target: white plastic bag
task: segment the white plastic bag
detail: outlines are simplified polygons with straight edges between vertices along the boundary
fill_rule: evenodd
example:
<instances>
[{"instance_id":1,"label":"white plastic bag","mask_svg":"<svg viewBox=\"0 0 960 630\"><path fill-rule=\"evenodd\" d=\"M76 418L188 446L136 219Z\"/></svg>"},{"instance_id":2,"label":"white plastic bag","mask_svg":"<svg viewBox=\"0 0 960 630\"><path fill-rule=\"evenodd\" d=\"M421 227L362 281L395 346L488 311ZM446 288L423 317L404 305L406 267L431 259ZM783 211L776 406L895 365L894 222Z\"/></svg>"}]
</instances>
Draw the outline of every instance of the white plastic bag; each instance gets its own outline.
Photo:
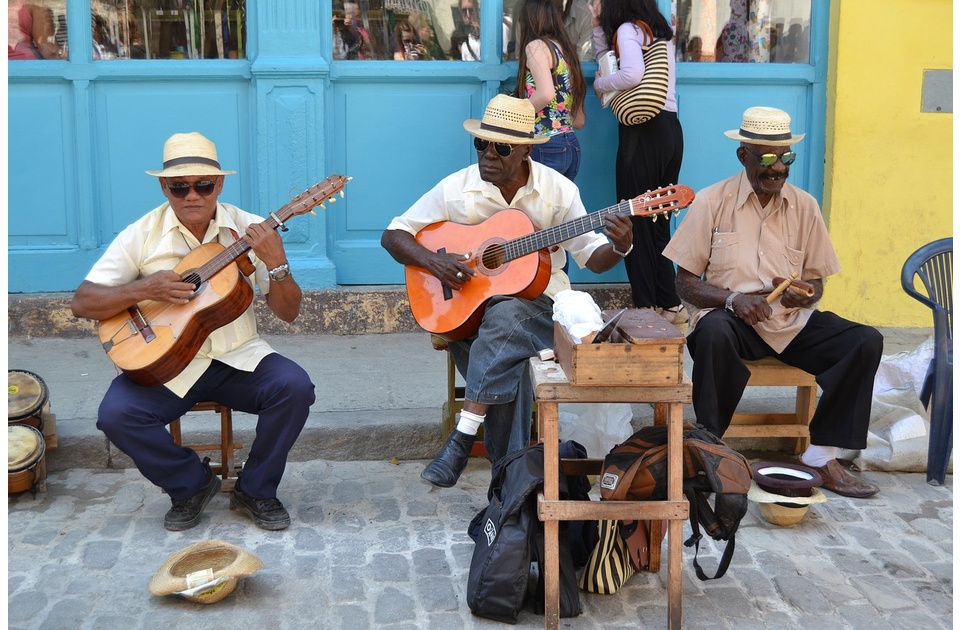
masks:
<instances>
[{"instance_id":1,"label":"white plastic bag","mask_svg":"<svg viewBox=\"0 0 960 630\"><path fill-rule=\"evenodd\" d=\"M604 458L613 447L623 442L634 433L631 425L632 411L630 403L560 403L559 408L559 436L562 441L573 440L584 446L590 458Z\"/></svg>"}]
</instances>

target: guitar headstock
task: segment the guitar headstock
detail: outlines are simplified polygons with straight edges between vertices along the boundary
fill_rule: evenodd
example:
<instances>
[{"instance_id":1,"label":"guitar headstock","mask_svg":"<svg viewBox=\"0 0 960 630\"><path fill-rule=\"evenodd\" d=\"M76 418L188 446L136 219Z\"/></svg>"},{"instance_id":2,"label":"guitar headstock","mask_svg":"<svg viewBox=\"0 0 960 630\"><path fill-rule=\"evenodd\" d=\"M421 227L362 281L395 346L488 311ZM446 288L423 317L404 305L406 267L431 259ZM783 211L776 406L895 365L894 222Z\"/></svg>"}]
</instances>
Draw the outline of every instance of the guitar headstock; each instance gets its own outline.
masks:
<instances>
[{"instance_id":1,"label":"guitar headstock","mask_svg":"<svg viewBox=\"0 0 960 630\"><path fill-rule=\"evenodd\" d=\"M654 221L660 215L667 215L671 213L677 213L682 209L690 205L696 196L693 189L688 186L679 184L647 192L637 196L627 202L632 216L652 216Z\"/></svg>"},{"instance_id":2,"label":"guitar headstock","mask_svg":"<svg viewBox=\"0 0 960 630\"><path fill-rule=\"evenodd\" d=\"M312 186L295 197L285 208L289 211L291 216L312 212L313 208L319 206L326 210L325 201L335 202L337 193L344 197L343 188L352 178L341 175L331 175L321 182Z\"/></svg>"}]
</instances>

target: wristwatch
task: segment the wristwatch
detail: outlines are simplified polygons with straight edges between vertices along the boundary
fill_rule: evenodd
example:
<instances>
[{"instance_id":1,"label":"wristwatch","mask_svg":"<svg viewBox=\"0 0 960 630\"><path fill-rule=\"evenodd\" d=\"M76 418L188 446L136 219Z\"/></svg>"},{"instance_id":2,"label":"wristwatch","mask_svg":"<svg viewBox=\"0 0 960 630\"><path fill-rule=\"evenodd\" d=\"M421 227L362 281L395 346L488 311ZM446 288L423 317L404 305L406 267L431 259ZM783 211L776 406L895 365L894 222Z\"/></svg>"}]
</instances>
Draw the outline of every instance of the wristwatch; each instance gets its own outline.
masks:
<instances>
[{"instance_id":1,"label":"wristwatch","mask_svg":"<svg viewBox=\"0 0 960 630\"><path fill-rule=\"evenodd\" d=\"M736 314L733 307L733 302L735 298L741 294L740 292L734 291L727 296L725 303L725 310L726 310L735 315Z\"/></svg>"},{"instance_id":2,"label":"wristwatch","mask_svg":"<svg viewBox=\"0 0 960 630\"><path fill-rule=\"evenodd\" d=\"M625 252L621 252L617 250L615 244L611 243L613 252L622 258L624 258L631 252L633 248L633 244L630 245Z\"/></svg>"},{"instance_id":3,"label":"wristwatch","mask_svg":"<svg viewBox=\"0 0 960 630\"><path fill-rule=\"evenodd\" d=\"M276 282L280 282L286 280L290 274L289 263L284 263L274 268L269 270L268 273L271 279Z\"/></svg>"}]
</instances>

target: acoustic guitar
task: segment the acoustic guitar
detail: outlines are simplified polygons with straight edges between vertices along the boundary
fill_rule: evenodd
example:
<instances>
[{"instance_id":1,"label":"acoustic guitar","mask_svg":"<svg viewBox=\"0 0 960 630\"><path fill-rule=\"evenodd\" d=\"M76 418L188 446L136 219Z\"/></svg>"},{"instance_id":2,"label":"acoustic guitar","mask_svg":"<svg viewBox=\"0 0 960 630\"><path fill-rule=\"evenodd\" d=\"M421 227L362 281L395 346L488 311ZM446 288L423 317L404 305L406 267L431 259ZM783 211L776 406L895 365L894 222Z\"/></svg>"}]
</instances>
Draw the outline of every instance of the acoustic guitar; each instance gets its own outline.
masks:
<instances>
[{"instance_id":1,"label":"acoustic guitar","mask_svg":"<svg viewBox=\"0 0 960 630\"><path fill-rule=\"evenodd\" d=\"M174 267L183 282L192 283L197 291L187 304L177 305L166 302L145 300L112 317L100 321L98 327L100 341L109 358L134 382L147 386L162 385L178 375L195 356L210 333L238 318L253 302L253 289L243 276L236 261L250 249L250 245L242 238L227 247L215 242L205 243L194 249ZM286 230L284 223L294 216L310 212L326 200L335 201L334 194L340 193L350 178L334 174L305 191L268 217L263 223L272 229Z\"/></svg>"},{"instance_id":2,"label":"acoustic guitar","mask_svg":"<svg viewBox=\"0 0 960 630\"><path fill-rule=\"evenodd\" d=\"M414 318L425 330L451 341L466 339L477 332L487 302L494 296L513 296L534 300L547 288L552 270L548 248L576 236L602 228L604 216L616 214L656 218L660 215L679 212L694 200L694 191L687 186L677 185L645 193L634 198L559 225L536 231L529 217L519 210L509 209L498 212L478 225L465 225L447 221L430 224L419 231L415 238L419 244L432 251L461 253L469 256L465 263L478 273L458 291L453 291L425 269L411 265L405 267L406 287Z\"/></svg>"}]
</instances>

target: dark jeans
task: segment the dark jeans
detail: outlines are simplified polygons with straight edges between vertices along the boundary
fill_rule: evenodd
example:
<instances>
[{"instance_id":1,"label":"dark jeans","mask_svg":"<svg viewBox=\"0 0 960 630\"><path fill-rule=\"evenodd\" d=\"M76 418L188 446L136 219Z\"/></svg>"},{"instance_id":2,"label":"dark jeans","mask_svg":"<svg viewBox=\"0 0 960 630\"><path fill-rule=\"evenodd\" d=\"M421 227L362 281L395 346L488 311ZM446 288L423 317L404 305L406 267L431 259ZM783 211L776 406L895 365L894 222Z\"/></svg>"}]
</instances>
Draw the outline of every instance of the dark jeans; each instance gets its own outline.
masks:
<instances>
[{"instance_id":1,"label":"dark jeans","mask_svg":"<svg viewBox=\"0 0 960 630\"><path fill-rule=\"evenodd\" d=\"M792 342L779 354L763 341L752 327L723 309L715 309L699 320L686 341L693 360L693 403L697 421L718 437L722 437L730 423L751 373L742 361L774 356L785 363L814 374L822 392L810 426L811 444L854 449L865 448L871 410L874 380L882 354L883 337L876 329L846 320L831 312L814 311L808 323Z\"/></svg>"},{"instance_id":2,"label":"dark jeans","mask_svg":"<svg viewBox=\"0 0 960 630\"><path fill-rule=\"evenodd\" d=\"M201 488L206 474L196 453L175 443L165 426L192 408L196 402L208 400L230 407L235 410L258 415L256 435L243 468L243 492L254 498L274 498L284 471L288 453L301 432L315 398L314 386L306 372L291 360L275 353L264 358L254 372L244 372L214 361L183 399L164 387L144 387L133 382L123 374L114 379L99 408L97 426L117 448L132 458L138 469L149 481L162 488L174 499L187 499Z\"/></svg>"},{"instance_id":3,"label":"dark jeans","mask_svg":"<svg viewBox=\"0 0 960 630\"><path fill-rule=\"evenodd\" d=\"M581 152L581 147L575 132L570 131L552 136L547 143L532 146L531 159L556 170L573 182L579 170Z\"/></svg>"}]
</instances>

